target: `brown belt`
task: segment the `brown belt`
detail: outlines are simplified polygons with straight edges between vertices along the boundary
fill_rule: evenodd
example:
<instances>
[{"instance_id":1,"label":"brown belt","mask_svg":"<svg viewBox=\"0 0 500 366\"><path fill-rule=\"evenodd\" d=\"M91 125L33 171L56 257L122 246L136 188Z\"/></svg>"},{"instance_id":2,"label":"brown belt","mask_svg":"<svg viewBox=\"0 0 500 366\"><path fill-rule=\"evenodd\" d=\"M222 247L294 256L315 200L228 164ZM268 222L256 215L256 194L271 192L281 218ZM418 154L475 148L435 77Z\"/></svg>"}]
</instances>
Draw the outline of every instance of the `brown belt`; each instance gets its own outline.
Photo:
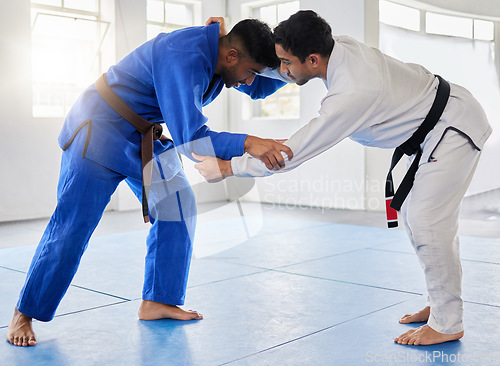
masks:
<instances>
[{"instance_id":1,"label":"brown belt","mask_svg":"<svg viewBox=\"0 0 500 366\"><path fill-rule=\"evenodd\" d=\"M137 131L143 135L141 143L142 175L143 188L142 191L142 210L145 223L149 222L148 198L151 182L153 163L153 140L159 140L164 141L171 140L162 134L163 130L159 123L153 123L141 117L132 110L112 89L107 82L105 73L95 82L96 90L100 95L117 113L131 124Z\"/></svg>"}]
</instances>

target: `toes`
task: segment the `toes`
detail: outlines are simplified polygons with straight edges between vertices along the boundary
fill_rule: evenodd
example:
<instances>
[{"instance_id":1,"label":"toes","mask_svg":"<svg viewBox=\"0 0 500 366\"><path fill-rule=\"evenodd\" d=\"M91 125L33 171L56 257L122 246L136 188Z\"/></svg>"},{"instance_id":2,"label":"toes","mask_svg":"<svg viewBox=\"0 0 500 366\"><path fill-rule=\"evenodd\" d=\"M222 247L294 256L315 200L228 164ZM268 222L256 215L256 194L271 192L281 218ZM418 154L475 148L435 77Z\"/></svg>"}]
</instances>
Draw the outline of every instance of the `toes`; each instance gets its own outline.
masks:
<instances>
[{"instance_id":1,"label":"toes","mask_svg":"<svg viewBox=\"0 0 500 366\"><path fill-rule=\"evenodd\" d=\"M405 333L395 338L395 342L396 342L399 344L406 345L410 339L415 330L410 330Z\"/></svg>"},{"instance_id":2,"label":"toes","mask_svg":"<svg viewBox=\"0 0 500 366\"><path fill-rule=\"evenodd\" d=\"M197 312L198 311L191 310L186 311L191 314L190 320L191 319L202 319L203 317L203 315L202 314Z\"/></svg>"},{"instance_id":3,"label":"toes","mask_svg":"<svg viewBox=\"0 0 500 366\"><path fill-rule=\"evenodd\" d=\"M203 315L197 312L194 312L193 315L192 319L202 319L203 317Z\"/></svg>"},{"instance_id":4,"label":"toes","mask_svg":"<svg viewBox=\"0 0 500 366\"><path fill-rule=\"evenodd\" d=\"M425 329L424 327L420 327L409 331L402 335L396 338L398 344L407 345L412 345L416 346L420 345L425 344L423 332Z\"/></svg>"},{"instance_id":5,"label":"toes","mask_svg":"<svg viewBox=\"0 0 500 366\"><path fill-rule=\"evenodd\" d=\"M399 344L406 344L404 343L407 339L408 338L404 335L400 335L402 336L396 337L395 341Z\"/></svg>"},{"instance_id":6,"label":"toes","mask_svg":"<svg viewBox=\"0 0 500 366\"><path fill-rule=\"evenodd\" d=\"M408 324L412 322L412 317L415 315L413 314L405 314L399 321L399 323L404 324Z\"/></svg>"},{"instance_id":7,"label":"toes","mask_svg":"<svg viewBox=\"0 0 500 366\"><path fill-rule=\"evenodd\" d=\"M36 344L36 340L33 338L29 336L25 336L27 337L23 337L22 344L23 347L32 346L34 346Z\"/></svg>"},{"instance_id":8,"label":"toes","mask_svg":"<svg viewBox=\"0 0 500 366\"><path fill-rule=\"evenodd\" d=\"M201 314L195 311L190 311L192 310L188 311L182 312L184 313L180 315L179 319L184 320L195 320L202 319L203 317Z\"/></svg>"},{"instance_id":9,"label":"toes","mask_svg":"<svg viewBox=\"0 0 500 366\"><path fill-rule=\"evenodd\" d=\"M409 337L409 338L406 344L409 345L414 345L416 340L417 340L417 338L413 336L414 337Z\"/></svg>"},{"instance_id":10,"label":"toes","mask_svg":"<svg viewBox=\"0 0 500 366\"><path fill-rule=\"evenodd\" d=\"M12 345L25 347L29 346L33 346L36 345L36 340L34 337L30 336L11 336L11 337L7 339Z\"/></svg>"}]
</instances>

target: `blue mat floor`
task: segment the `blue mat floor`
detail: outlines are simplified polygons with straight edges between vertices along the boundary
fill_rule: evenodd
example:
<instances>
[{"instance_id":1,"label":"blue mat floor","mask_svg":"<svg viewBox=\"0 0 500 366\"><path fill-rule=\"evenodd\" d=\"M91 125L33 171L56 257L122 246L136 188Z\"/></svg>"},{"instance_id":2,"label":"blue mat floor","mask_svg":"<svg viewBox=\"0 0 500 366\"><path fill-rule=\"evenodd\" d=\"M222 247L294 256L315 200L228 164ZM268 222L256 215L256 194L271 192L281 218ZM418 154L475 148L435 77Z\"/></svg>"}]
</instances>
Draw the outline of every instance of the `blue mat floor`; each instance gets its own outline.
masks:
<instances>
[{"instance_id":1,"label":"blue mat floor","mask_svg":"<svg viewBox=\"0 0 500 366\"><path fill-rule=\"evenodd\" d=\"M146 230L97 236L92 238L79 270L53 321L49 323L33 322L39 343L34 347L24 348L11 346L7 341L0 342L0 365L295 365L441 365L500 365L500 290L500 238L462 237L466 334L462 340L434 346L416 347L396 345L392 338L417 325L400 325L398 320L403 314L421 309L425 303L425 286L422 272L404 231L274 217L247 217L247 228L242 232L240 217L200 223L197 234L185 308L199 310L204 316L204 320L185 322L172 320L140 321L137 317L142 285ZM29 245L0 249L0 337L4 337L35 246Z\"/></svg>"}]
</instances>

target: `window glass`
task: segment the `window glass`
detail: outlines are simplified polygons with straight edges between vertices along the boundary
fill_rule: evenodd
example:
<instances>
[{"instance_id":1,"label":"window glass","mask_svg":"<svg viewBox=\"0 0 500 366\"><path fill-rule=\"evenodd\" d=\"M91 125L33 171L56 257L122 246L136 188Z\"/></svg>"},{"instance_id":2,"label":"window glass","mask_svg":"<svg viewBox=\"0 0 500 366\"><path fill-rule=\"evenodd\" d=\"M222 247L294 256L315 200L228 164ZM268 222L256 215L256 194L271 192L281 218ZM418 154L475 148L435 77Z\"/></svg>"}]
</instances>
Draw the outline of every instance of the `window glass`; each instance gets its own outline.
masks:
<instances>
[{"instance_id":1,"label":"window glass","mask_svg":"<svg viewBox=\"0 0 500 366\"><path fill-rule=\"evenodd\" d=\"M440 14L428 12L426 15L426 32L434 34L446 35L459 37L472 38L472 24L473 20L469 18L459 17Z\"/></svg>"},{"instance_id":2,"label":"window glass","mask_svg":"<svg viewBox=\"0 0 500 366\"><path fill-rule=\"evenodd\" d=\"M262 21L263 21L270 25L275 25L277 22L277 6L275 5L270 5L268 6L264 6L260 8L259 9L259 14L258 18Z\"/></svg>"},{"instance_id":3,"label":"window glass","mask_svg":"<svg viewBox=\"0 0 500 366\"><path fill-rule=\"evenodd\" d=\"M289 18L290 16L298 11L299 11L300 7L299 1L293 1L284 3L277 5L277 19L276 23L278 23Z\"/></svg>"},{"instance_id":4,"label":"window glass","mask_svg":"<svg viewBox=\"0 0 500 366\"><path fill-rule=\"evenodd\" d=\"M167 33L182 28L195 25L201 11L201 7L198 3L192 2L171 1L159 0L147 0L147 38L151 39L162 32Z\"/></svg>"},{"instance_id":5,"label":"window glass","mask_svg":"<svg viewBox=\"0 0 500 366\"><path fill-rule=\"evenodd\" d=\"M379 1L379 18L380 22L391 25L416 31L420 31L420 10L387 1Z\"/></svg>"},{"instance_id":6,"label":"window glass","mask_svg":"<svg viewBox=\"0 0 500 366\"><path fill-rule=\"evenodd\" d=\"M150 21L160 22L164 22L164 5L163 1L153 0L148 0L147 3L147 20Z\"/></svg>"},{"instance_id":7,"label":"window glass","mask_svg":"<svg viewBox=\"0 0 500 366\"><path fill-rule=\"evenodd\" d=\"M97 0L64 0L64 7L68 8L81 10L93 12L98 12L99 10L99 1Z\"/></svg>"},{"instance_id":8,"label":"window glass","mask_svg":"<svg viewBox=\"0 0 500 366\"><path fill-rule=\"evenodd\" d=\"M244 107L242 111L244 119L253 118L291 119L300 118L300 89L296 84L291 83L286 85L275 93L262 100L257 100L253 101L245 98L245 103L250 104L246 107ZM278 23L289 18L293 14L297 12L300 8L300 1L287 1L280 3L275 3L260 6L252 8L252 14L257 18L265 22L273 29ZM250 116L248 113L250 110Z\"/></svg>"},{"instance_id":9,"label":"window glass","mask_svg":"<svg viewBox=\"0 0 500 366\"><path fill-rule=\"evenodd\" d=\"M76 7L82 5L85 9L71 9L63 8L59 11L51 6L45 6L50 2L38 0L32 3L32 68L33 90L33 116L38 117L62 117L67 114L71 106L84 89L98 77L101 72L100 45L110 24L99 21L99 12L89 12L93 3L99 9L99 1L89 1L85 3L77 1L67 1L63 4L69 4Z\"/></svg>"},{"instance_id":10,"label":"window glass","mask_svg":"<svg viewBox=\"0 0 500 366\"><path fill-rule=\"evenodd\" d=\"M62 1L60 0L32 0L32 4L36 4L54 6L61 7L62 5Z\"/></svg>"},{"instance_id":11,"label":"window glass","mask_svg":"<svg viewBox=\"0 0 500 366\"><path fill-rule=\"evenodd\" d=\"M193 26L193 10L191 5L187 4L181 4L175 3L165 2L165 18L166 16L165 23L184 25L182 26Z\"/></svg>"},{"instance_id":12,"label":"window glass","mask_svg":"<svg viewBox=\"0 0 500 366\"><path fill-rule=\"evenodd\" d=\"M476 19L474 21L474 38L476 39L489 41L494 40L494 24L492 21L488 21Z\"/></svg>"}]
</instances>

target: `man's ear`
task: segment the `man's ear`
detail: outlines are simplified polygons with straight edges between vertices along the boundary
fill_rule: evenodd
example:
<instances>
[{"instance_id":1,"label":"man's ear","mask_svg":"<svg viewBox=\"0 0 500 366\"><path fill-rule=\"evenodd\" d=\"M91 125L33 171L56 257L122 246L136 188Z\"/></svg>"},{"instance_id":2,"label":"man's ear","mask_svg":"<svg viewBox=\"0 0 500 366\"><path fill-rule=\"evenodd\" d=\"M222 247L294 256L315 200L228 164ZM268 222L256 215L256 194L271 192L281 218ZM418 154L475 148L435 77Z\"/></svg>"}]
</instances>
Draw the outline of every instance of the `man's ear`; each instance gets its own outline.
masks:
<instances>
[{"instance_id":1,"label":"man's ear","mask_svg":"<svg viewBox=\"0 0 500 366\"><path fill-rule=\"evenodd\" d=\"M312 54L308 56L307 60L313 68L314 67L318 67L320 63L320 58L318 54Z\"/></svg>"},{"instance_id":2,"label":"man's ear","mask_svg":"<svg viewBox=\"0 0 500 366\"><path fill-rule=\"evenodd\" d=\"M226 56L226 60L228 64L230 64L237 63L239 59L239 53L236 49L232 48L227 52Z\"/></svg>"}]
</instances>

